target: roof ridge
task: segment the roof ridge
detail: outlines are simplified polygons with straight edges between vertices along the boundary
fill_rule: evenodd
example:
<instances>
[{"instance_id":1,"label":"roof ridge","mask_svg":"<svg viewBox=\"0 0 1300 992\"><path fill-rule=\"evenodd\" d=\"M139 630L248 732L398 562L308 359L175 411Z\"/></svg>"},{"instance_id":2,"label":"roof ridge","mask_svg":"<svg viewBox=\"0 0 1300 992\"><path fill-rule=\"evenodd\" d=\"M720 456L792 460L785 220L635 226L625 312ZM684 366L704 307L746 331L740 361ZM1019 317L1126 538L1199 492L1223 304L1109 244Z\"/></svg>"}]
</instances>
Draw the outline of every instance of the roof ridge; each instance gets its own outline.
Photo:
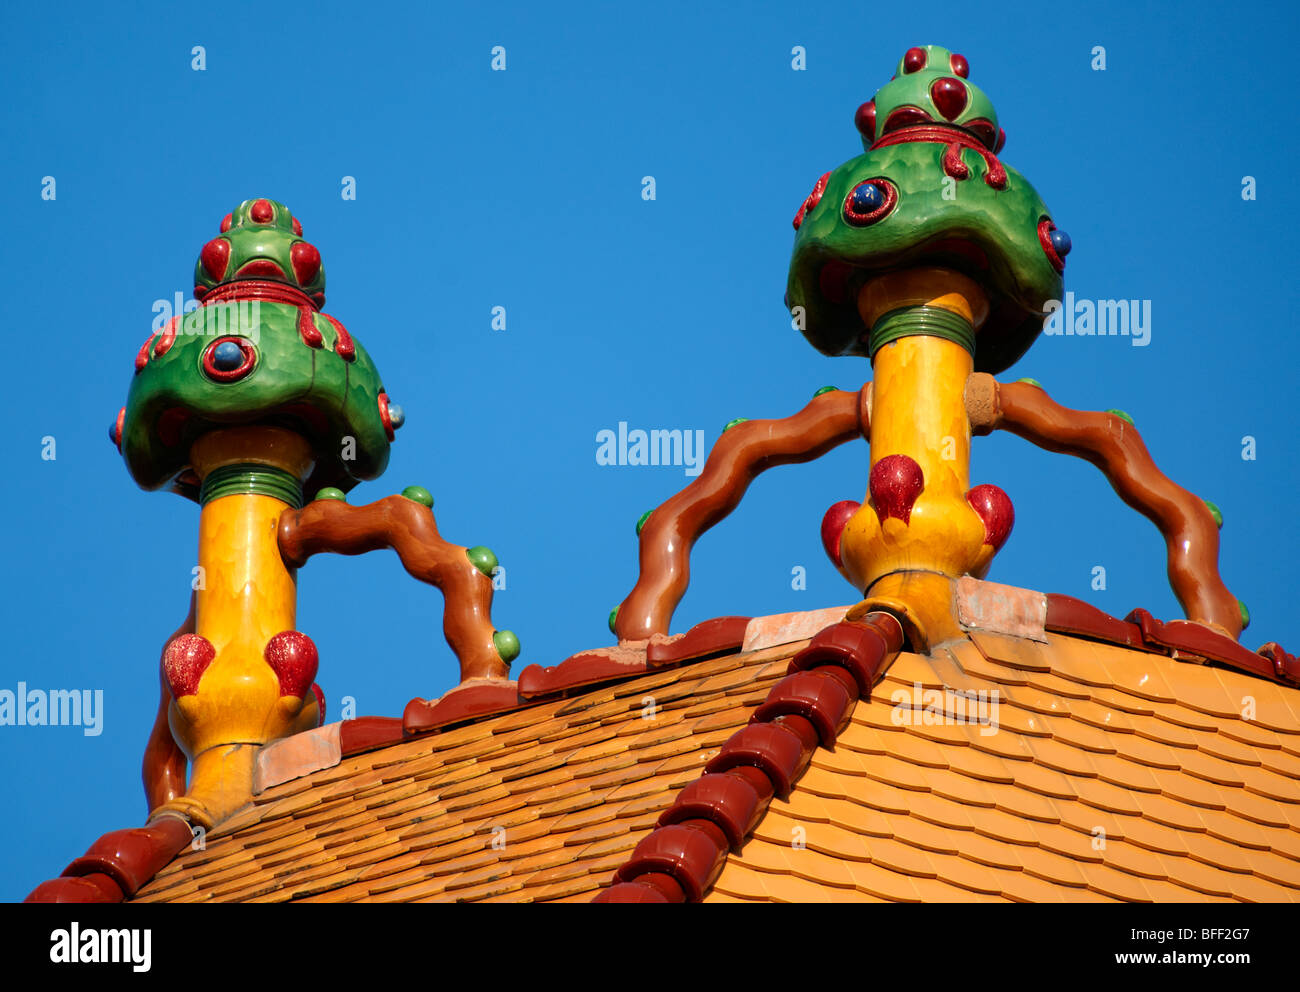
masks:
<instances>
[{"instance_id":1,"label":"roof ridge","mask_svg":"<svg viewBox=\"0 0 1300 992\"><path fill-rule=\"evenodd\" d=\"M787 798L819 745L831 749L858 701L870 695L871 689L903 647L903 627L891 614L875 612L858 621L842 621L822 630L790 662L787 676L774 686L746 726L732 735L706 767L703 775L683 788L671 806L660 815L657 827L637 844L627 862L615 872L614 883L591 900L598 903L699 902L720 875L730 851L739 850L766 813L774 796Z\"/></svg>"},{"instance_id":2,"label":"roof ridge","mask_svg":"<svg viewBox=\"0 0 1300 992\"><path fill-rule=\"evenodd\" d=\"M863 622L832 622L841 606L754 618L739 616L710 618L680 634L582 651L553 666L530 665L515 681L488 688L490 700L477 685L421 703L419 720L375 716L346 720L272 743L259 753L258 792L339 764L343 759L587 692L737 651L743 652L814 638L790 663L787 675L755 713L752 725L734 735L696 781L686 788L619 872L615 887L621 894L600 901L676 899L707 888L725 863L727 851L738 847L761 820L771 799L799 777L817 746L831 746L853 704L871 690L858 679L876 648L851 643ZM1271 641L1255 652L1201 624L1178 620L1163 622L1136 608L1122 621L1080 599L1060 594L1038 594L1046 602L1041 629L1188 662L1218 665L1292 689L1300 687L1300 660ZM157 818L144 826L104 833L58 877L37 885L26 902L119 902L130 898L192 842L191 827L175 816ZM999 629L992 613L972 617L967 629ZM892 663L893 653L879 658L873 680ZM695 826L689 835L666 828ZM648 864L672 870L649 871ZM883 621L890 632L896 621Z\"/></svg>"}]
</instances>

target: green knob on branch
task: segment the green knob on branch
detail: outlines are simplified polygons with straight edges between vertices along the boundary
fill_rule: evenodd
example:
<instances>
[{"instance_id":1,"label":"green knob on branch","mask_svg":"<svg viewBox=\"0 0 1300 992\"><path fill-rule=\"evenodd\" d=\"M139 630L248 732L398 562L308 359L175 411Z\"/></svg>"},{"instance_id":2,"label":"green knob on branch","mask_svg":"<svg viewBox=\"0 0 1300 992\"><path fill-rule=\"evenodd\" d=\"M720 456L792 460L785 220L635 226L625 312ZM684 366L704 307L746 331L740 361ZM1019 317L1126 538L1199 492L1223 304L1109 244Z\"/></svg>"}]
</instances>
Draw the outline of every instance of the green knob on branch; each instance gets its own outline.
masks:
<instances>
[{"instance_id":1,"label":"green knob on branch","mask_svg":"<svg viewBox=\"0 0 1300 992\"><path fill-rule=\"evenodd\" d=\"M520 643L516 634L509 630L500 630L493 633L493 640L496 650L502 661L508 665L518 657L521 649Z\"/></svg>"},{"instance_id":2,"label":"green knob on branch","mask_svg":"<svg viewBox=\"0 0 1300 992\"><path fill-rule=\"evenodd\" d=\"M488 577L492 577L493 572L498 566L498 559L490 549L484 546L477 546L467 549L466 553L469 560L478 570Z\"/></svg>"},{"instance_id":3,"label":"green knob on branch","mask_svg":"<svg viewBox=\"0 0 1300 992\"><path fill-rule=\"evenodd\" d=\"M408 499L421 504L429 508L433 508L434 500L430 492L422 486L407 486L400 495Z\"/></svg>"}]
</instances>

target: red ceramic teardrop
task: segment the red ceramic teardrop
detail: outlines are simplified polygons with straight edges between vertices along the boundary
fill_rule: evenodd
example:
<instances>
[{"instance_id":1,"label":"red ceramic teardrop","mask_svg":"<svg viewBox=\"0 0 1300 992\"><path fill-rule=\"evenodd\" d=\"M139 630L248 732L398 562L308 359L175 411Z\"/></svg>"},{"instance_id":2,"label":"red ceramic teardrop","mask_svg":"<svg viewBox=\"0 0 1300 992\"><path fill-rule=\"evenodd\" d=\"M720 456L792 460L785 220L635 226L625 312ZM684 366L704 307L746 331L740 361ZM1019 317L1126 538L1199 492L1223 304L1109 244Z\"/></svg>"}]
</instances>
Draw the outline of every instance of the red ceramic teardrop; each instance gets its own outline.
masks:
<instances>
[{"instance_id":1,"label":"red ceramic teardrop","mask_svg":"<svg viewBox=\"0 0 1300 992\"><path fill-rule=\"evenodd\" d=\"M312 244L305 242L296 242L291 249L291 261L298 283L302 286L307 286L315 279L319 272L321 264L321 257L319 252Z\"/></svg>"},{"instance_id":2,"label":"red ceramic teardrop","mask_svg":"<svg viewBox=\"0 0 1300 992\"><path fill-rule=\"evenodd\" d=\"M304 697L309 690L315 678L318 666L318 652L312 640L301 632L291 630L279 633L270 639L264 650L264 659L278 677L282 696Z\"/></svg>"},{"instance_id":3,"label":"red ceramic teardrop","mask_svg":"<svg viewBox=\"0 0 1300 992\"><path fill-rule=\"evenodd\" d=\"M892 517L900 520L905 524L909 523L912 507L924 488L924 478L922 470L918 463L908 455L896 454L883 457L872 467L869 476L869 490L874 507L881 523Z\"/></svg>"},{"instance_id":4,"label":"red ceramic teardrop","mask_svg":"<svg viewBox=\"0 0 1300 992\"><path fill-rule=\"evenodd\" d=\"M825 513L821 527L822 542L828 556L838 569L843 567L840 547L842 532L848 521L862 507L859 502L851 500L843 500L832 505Z\"/></svg>"},{"instance_id":5,"label":"red ceramic teardrop","mask_svg":"<svg viewBox=\"0 0 1300 992\"><path fill-rule=\"evenodd\" d=\"M228 213L221 222L220 227L220 233L226 233L230 228L232 226L233 220L232 214Z\"/></svg>"},{"instance_id":6,"label":"red ceramic teardrop","mask_svg":"<svg viewBox=\"0 0 1300 992\"><path fill-rule=\"evenodd\" d=\"M200 260L205 270L214 280L219 281L224 278L230 255L230 243L221 237L208 242L201 251Z\"/></svg>"},{"instance_id":7,"label":"red ceramic teardrop","mask_svg":"<svg viewBox=\"0 0 1300 992\"><path fill-rule=\"evenodd\" d=\"M855 115L855 125L862 136L868 140L874 140L876 125L876 108L873 100L860 105Z\"/></svg>"},{"instance_id":8,"label":"red ceramic teardrop","mask_svg":"<svg viewBox=\"0 0 1300 992\"><path fill-rule=\"evenodd\" d=\"M252 205L250 209L250 217L255 223L262 224L268 224L272 222L274 218L274 208L268 200L264 199L258 199Z\"/></svg>"},{"instance_id":9,"label":"red ceramic teardrop","mask_svg":"<svg viewBox=\"0 0 1300 992\"><path fill-rule=\"evenodd\" d=\"M968 78L969 72L969 65L967 60L964 56L955 53L950 56L949 62L952 72L963 79Z\"/></svg>"},{"instance_id":10,"label":"red ceramic teardrop","mask_svg":"<svg viewBox=\"0 0 1300 992\"><path fill-rule=\"evenodd\" d=\"M1003 546L1011 533L1014 523L1014 511L1012 503L1006 493L995 485L984 484L972 488L967 494L967 500L984 524L986 535L984 543L992 546L996 552Z\"/></svg>"},{"instance_id":11,"label":"red ceramic teardrop","mask_svg":"<svg viewBox=\"0 0 1300 992\"><path fill-rule=\"evenodd\" d=\"M931 83L930 94L933 101L940 114L949 121L955 120L967 106L968 96L965 84L953 77L942 77Z\"/></svg>"},{"instance_id":12,"label":"red ceramic teardrop","mask_svg":"<svg viewBox=\"0 0 1300 992\"><path fill-rule=\"evenodd\" d=\"M905 74L910 74L925 68L928 56L925 50L919 47L912 47L905 54L903 62L903 70Z\"/></svg>"},{"instance_id":13,"label":"red ceramic teardrop","mask_svg":"<svg viewBox=\"0 0 1300 992\"><path fill-rule=\"evenodd\" d=\"M178 698L196 693L203 673L215 657L215 648L207 639L200 635L190 633L181 635L171 641L164 651L163 666L164 674L173 698Z\"/></svg>"}]
</instances>

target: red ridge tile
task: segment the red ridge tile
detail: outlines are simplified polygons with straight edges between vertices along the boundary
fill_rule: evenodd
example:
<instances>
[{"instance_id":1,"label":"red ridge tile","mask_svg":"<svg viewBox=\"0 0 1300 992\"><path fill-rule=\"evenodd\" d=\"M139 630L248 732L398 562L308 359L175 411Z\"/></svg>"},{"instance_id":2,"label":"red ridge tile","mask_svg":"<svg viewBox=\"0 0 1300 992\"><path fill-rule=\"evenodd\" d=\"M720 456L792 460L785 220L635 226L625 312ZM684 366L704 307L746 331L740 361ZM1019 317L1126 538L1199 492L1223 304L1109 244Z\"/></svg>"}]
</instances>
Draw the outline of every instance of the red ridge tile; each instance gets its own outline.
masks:
<instances>
[{"instance_id":1,"label":"red ridge tile","mask_svg":"<svg viewBox=\"0 0 1300 992\"><path fill-rule=\"evenodd\" d=\"M450 690L436 700L412 699L406 707L401 721L407 735L421 734L473 719L514 709L523 702L519 697L516 682L484 679L468 681Z\"/></svg>"},{"instance_id":2,"label":"red ridge tile","mask_svg":"<svg viewBox=\"0 0 1300 992\"><path fill-rule=\"evenodd\" d=\"M193 836L189 824L173 816L165 816L144 827L113 831L98 838L84 855L73 861L65 870L62 878L42 883L24 900L30 902L120 902L137 891L172 861L177 854L191 843Z\"/></svg>"},{"instance_id":3,"label":"red ridge tile","mask_svg":"<svg viewBox=\"0 0 1300 992\"><path fill-rule=\"evenodd\" d=\"M100 873L111 877L126 895L132 895L172 860L177 854L191 843L193 835L188 823L172 816L165 816L144 827L115 831L104 835L94 842L85 855L73 861L64 872L64 876L81 876Z\"/></svg>"},{"instance_id":4,"label":"red ridge tile","mask_svg":"<svg viewBox=\"0 0 1300 992\"><path fill-rule=\"evenodd\" d=\"M342 757L346 757L400 742L404 739L402 722L399 718L371 716L342 721L340 725L340 749Z\"/></svg>"},{"instance_id":5,"label":"red ridge tile","mask_svg":"<svg viewBox=\"0 0 1300 992\"><path fill-rule=\"evenodd\" d=\"M700 901L726 864L728 849L738 848L759 823L773 794L787 796L794 781L803 773L819 743L830 743L846 722L854 702L860 673L869 697L872 682L900 651L904 633L895 618L878 614L867 622L837 625L868 630L873 636L862 636L862 630L851 630L852 637L829 638L823 662L802 670L798 666L771 690L750 724L731 736L705 768L704 776L687 785L659 819L659 825L639 842L630 859L617 871L614 884L596 897L595 902ZM666 893L640 881L658 875L671 876L681 892Z\"/></svg>"},{"instance_id":6,"label":"red ridge tile","mask_svg":"<svg viewBox=\"0 0 1300 992\"><path fill-rule=\"evenodd\" d=\"M1137 624L1146 643L1167 651L1188 654L1216 662L1239 671L1275 682L1291 685L1300 685L1300 679L1291 680L1295 668L1277 664L1276 659L1252 652L1234 640L1203 625L1185 620L1162 622L1156 619L1146 610L1139 608L1132 611L1125 620Z\"/></svg>"},{"instance_id":7,"label":"red ridge tile","mask_svg":"<svg viewBox=\"0 0 1300 992\"><path fill-rule=\"evenodd\" d=\"M765 723L783 715L798 715L807 719L816 729L822 746L833 749L838 735L848 720L853 706L859 697L857 685L850 673L842 669L824 665L821 669L794 672L776 685L751 717L751 723Z\"/></svg>"},{"instance_id":8,"label":"red ridge tile","mask_svg":"<svg viewBox=\"0 0 1300 992\"><path fill-rule=\"evenodd\" d=\"M645 650L625 647L611 647L576 653L555 666L529 665L519 676L517 689L521 698L530 699L560 693L577 688L593 686L608 681L643 675L649 671Z\"/></svg>"},{"instance_id":9,"label":"red ridge tile","mask_svg":"<svg viewBox=\"0 0 1300 992\"><path fill-rule=\"evenodd\" d=\"M762 817L773 794L771 782L759 769L740 767L721 774L708 774L690 783L680 792L672 806L659 817L658 826L666 826L694 819L709 819L722 829L732 850L737 850Z\"/></svg>"},{"instance_id":10,"label":"red ridge tile","mask_svg":"<svg viewBox=\"0 0 1300 992\"><path fill-rule=\"evenodd\" d=\"M707 620L695 625L683 637L664 643L650 643L647 648L647 664L651 670L738 650L743 644L746 629L752 617L729 616Z\"/></svg>"},{"instance_id":11,"label":"red ridge tile","mask_svg":"<svg viewBox=\"0 0 1300 992\"><path fill-rule=\"evenodd\" d=\"M1141 650L1152 650L1144 641L1140 628L1131 622L1122 621L1079 599L1061 594L1047 594L1047 616L1045 626L1046 630L1089 638Z\"/></svg>"},{"instance_id":12,"label":"red ridge tile","mask_svg":"<svg viewBox=\"0 0 1300 992\"><path fill-rule=\"evenodd\" d=\"M902 642L902 629L897 620L890 618L880 621L882 628L870 623L845 621L826 628L813 637L808 646L793 657L789 665L789 672L803 671L825 665L839 666L849 671L857 683L859 695L864 698L868 696L886 662L895 653L885 650L888 642Z\"/></svg>"},{"instance_id":13,"label":"red ridge tile","mask_svg":"<svg viewBox=\"0 0 1300 992\"><path fill-rule=\"evenodd\" d=\"M92 873L78 877L61 877L41 883L25 898L24 903L121 903L125 895L113 879L103 873Z\"/></svg>"}]
</instances>

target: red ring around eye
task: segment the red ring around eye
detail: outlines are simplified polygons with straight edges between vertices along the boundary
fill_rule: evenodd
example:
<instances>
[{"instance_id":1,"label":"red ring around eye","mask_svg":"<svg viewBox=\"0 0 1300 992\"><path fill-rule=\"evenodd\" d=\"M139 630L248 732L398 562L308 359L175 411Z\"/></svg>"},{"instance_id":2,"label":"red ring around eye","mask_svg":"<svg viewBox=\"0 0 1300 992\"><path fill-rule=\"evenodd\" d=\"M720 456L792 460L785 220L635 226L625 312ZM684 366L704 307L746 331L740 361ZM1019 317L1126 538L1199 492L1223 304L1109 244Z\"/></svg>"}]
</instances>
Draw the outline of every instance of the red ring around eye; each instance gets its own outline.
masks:
<instances>
[{"instance_id":1,"label":"red ring around eye","mask_svg":"<svg viewBox=\"0 0 1300 992\"><path fill-rule=\"evenodd\" d=\"M843 207L844 218L847 222L856 227L870 226L885 218L896 207L898 200L898 192L896 186L888 179L881 177L876 177L858 182L846 196ZM862 212L854 207L854 196L858 189L869 184L877 188L883 196L883 202L878 206L868 211Z\"/></svg>"},{"instance_id":2,"label":"red ring around eye","mask_svg":"<svg viewBox=\"0 0 1300 992\"><path fill-rule=\"evenodd\" d=\"M1065 261L1057 252L1050 239L1050 234L1056 227L1049 217L1042 217L1038 224L1037 231L1040 244L1053 267L1058 273L1063 273L1065 266Z\"/></svg>"},{"instance_id":3,"label":"red ring around eye","mask_svg":"<svg viewBox=\"0 0 1300 992\"><path fill-rule=\"evenodd\" d=\"M223 336L212 341L202 353L202 367L205 375L217 382L234 382L247 376L254 368L257 358L257 353L252 343L243 338L232 336ZM238 346L243 355L243 361L237 367L230 369L221 369L216 366L214 359L216 349L221 345L230 342Z\"/></svg>"}]
</instances>

